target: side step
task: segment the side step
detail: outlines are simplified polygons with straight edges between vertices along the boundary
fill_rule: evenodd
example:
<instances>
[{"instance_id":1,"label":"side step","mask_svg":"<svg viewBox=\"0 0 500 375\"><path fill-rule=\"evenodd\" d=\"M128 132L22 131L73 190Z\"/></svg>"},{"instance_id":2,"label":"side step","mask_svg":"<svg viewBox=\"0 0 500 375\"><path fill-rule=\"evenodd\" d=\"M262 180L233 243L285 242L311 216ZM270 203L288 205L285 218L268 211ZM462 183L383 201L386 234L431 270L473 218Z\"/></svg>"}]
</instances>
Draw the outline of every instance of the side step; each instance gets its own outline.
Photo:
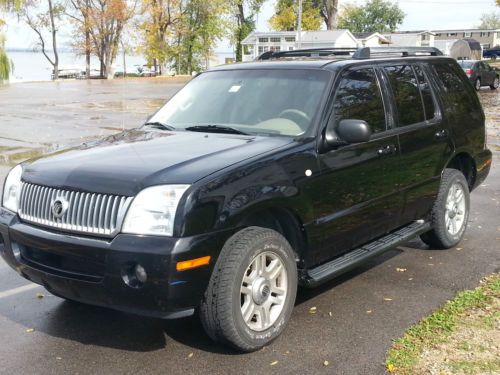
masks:
<instances>
[{"instance_id":1,"label":"side step","mask_svg":"<svg viewBox=\"0 0 500 375\"><path fill-rule=\"evenodd\" d=\"M353 250L338 258L307 271L304 280L304 286L311 287L315 287L340 275L356 267L361 263L390 249L400 245L429 230L430 224L422 220L418 220L409 225L356 249Z\"/></svg>"}]
</instances>

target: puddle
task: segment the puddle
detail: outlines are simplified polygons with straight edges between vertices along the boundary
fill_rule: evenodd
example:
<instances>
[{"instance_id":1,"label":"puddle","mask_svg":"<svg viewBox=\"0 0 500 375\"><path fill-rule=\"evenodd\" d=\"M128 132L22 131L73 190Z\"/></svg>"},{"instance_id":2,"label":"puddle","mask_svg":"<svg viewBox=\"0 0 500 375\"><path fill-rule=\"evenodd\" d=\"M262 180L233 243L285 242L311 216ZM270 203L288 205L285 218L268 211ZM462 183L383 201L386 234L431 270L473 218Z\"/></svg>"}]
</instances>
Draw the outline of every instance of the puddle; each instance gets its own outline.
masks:
<instances>
[{"instance_id":1,"label":"puddle","mask_svg":"<svg viewBox=\"0 0 500 375\"><path fill-rule=\"evenodd\" d=\"M93 110L99 110L121 112L129 113L150 114L164 104L167 100L157 98L159 99L127 99L114 101L100 102L77 102L66 104L61 104L58 106L83 108Z\"/></svg>"}]
</instances>

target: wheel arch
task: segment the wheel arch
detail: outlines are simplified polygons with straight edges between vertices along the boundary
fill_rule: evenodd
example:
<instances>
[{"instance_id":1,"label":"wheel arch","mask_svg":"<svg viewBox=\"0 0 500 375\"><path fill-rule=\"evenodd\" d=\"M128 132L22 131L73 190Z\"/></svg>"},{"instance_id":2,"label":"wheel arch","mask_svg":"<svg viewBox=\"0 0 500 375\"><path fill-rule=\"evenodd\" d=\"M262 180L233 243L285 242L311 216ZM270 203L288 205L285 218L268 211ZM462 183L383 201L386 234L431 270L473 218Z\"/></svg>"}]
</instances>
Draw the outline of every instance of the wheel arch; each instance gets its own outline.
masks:
<instances>
[{"instance_id":1,"label":"wheel arch","mask_svg":"<svg viewBox=\"0 0 500 375\"><path fill-rule=\"evenodd\" d=\"M472 190L476 180L477 175L476 172L476 164L474 159L469 153L464 151L455 154L448 162L445 168L455 169L460 171L465 177L469 187L469 190Z\"/></svg>"},{"instance_id":2,"label":"wheel arch","mask_svg":"<svg viewBox=\"0 0 500 375\"><path fill-rule=\"evenodd\" d=\"M288 241L295 253L298 262L302 265L307 249L307 236L302 222L299 217L290 210L283 207L265 207L253 211L242 218L238 226L243 227L256 226L274 230L281 234Z\"/></svg>"}]
</instances>

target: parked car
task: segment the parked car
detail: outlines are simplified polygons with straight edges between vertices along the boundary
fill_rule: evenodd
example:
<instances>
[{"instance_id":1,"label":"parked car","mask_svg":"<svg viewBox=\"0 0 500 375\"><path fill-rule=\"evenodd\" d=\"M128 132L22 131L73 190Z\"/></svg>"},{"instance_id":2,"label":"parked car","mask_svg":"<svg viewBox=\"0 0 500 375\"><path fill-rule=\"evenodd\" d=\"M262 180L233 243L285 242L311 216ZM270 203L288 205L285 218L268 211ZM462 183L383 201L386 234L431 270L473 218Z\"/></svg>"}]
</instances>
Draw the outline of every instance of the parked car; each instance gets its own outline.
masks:
<instances>
[{"instance_id":1,"label":"parked car","mask_svg":"<svg viewBox=\"0 0 500 375\"><path fill-rule=\"evenodd\" d=\"M483 57L486 58L496 60L499 56L500 58L500 46L496 46L494 47L489 49L485 49L483 52Z\"/></svg>"},{"instance_id":2,"label":"parked car","mask_svg":"<svg viewBox=\"0 0 500 375\"><path fill-rule=\"evenodd\" d=\"M489 86L492 90L496 90L500 86L499 71L491 67L488 63L482 61L474 60L459 60L458 62L478 92L482 86Z\"/></svg>"},{"instance_id":3,"label":"parked car","mask_svg":"<svg viewBox=\"0 0 500 375\"><path fill-rule=\"evenodd\" d=\"M0 218L0 253L9 265L25 278L42 285L51 293L66 299L153 317L178 318L198 313L209 337L245 352L257 350L281 335L291 316L298 286L315 287L418 235L432 248L453 248L463 238L470 212L469 193L482 183L488 175L493 156L486 146L484 114L475 91L457 62L433 48L360 49L355 51L334 49L274 52L263 57L269 60L213 68L192 79L142 127L22 163L11 170L5 181Z\"/></svg>"}]
</instances>

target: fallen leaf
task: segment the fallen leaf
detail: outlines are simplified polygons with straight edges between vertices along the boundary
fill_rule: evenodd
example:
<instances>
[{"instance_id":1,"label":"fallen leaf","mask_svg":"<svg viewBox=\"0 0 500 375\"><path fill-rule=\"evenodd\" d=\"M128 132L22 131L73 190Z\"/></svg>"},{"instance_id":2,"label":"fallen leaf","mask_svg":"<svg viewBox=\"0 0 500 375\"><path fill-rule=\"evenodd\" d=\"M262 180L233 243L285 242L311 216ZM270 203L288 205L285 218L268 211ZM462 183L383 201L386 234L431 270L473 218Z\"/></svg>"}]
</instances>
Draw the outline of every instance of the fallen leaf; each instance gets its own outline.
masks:
<instances>
[{"instance_id":1,"label":"fallen leaf","mask_svg":"<svg viewBox=\"0 0 500 375\"><path fill-rule=\"evenodd\" d=\"M30 329L26 329L26 333L30 333L34 332L34 329L32 328L28 328Z\"/></svg>"},{"instance_id":2,"label":"fallen leaf","mask_svg":"<svg viewBox=\"0 0 500 375\"><path fill-rule=\"evenodd\" d=\"M291 354L289 353L291 352L287 350L285 353L285 355Z\"/></svg>"},{"instance_id":3,"label":"fallen leaf","mask_svg":"<svg viewBox=\"0 0 500 375\"><path fill-rule=\"evenodd\" d=\"M56 357L56 360L62 360L62 358L60 357Z\"/></svg>"},{"instance_id":4,"label":"fallen leaf","mask_svg":"<svg viewBox=\"0 0 500 375\"><path fill-rule=\"evenodd\" d=\"M395 366L393 364L389 363L387 366L388 373L389 372L391 373L394 372Z\"/></svg>"},{"instance_id":5,"label":"fallen leaf","mask_svg":"<svg viewBox=\"0 0 500 375\"><path fill-rule=\"evenodd\" d=\"M434 264L432 263L427 264L430 266L434 266Z\"/></svg>"},{"instance_id":6,"label":"fallen leaf","mask_svg":"<svg viewBox=\"0 0 500 375\"><path fill-rule=\"evenodd\" d=\"M367 314L371 314L372 312L372 310L367 310L366 312Z\"/></svg>"},{"instance_id":7,"label":"fallen leaf","mask_svg":"<svg viewBox=\"0 0 500 375\"><path fill-rule=\"evenodd\" d=\"M188 359L193 357L194 353L190 353L187 358L188 358Z\"/></svg>"},{"instance_id":8,"label":"fallen leaf","mask_svg":"<svg viewBox=\"0 0 500 375\"><path fill-rule=\"evenodd\" d=\"M37 293L36 296L38 299L42 299L46 296L45 295L41 293Z\"/></svg>"},{"instance_id":9,"label":"fallen leaf","mask_svg":"<svg viewBox=\"0 0 500 375\"><path fill-rule=\"evenodd\" d=\"M405 272L408 270L405 268L396 268L396 271L399 272Z\"/></svg>"},{"instance_id":10,"label":"fallen leaf","mask_svg":"<svg viewBox=\"0 0 500 375\"><path fill-rule=\"evenodd\" d=\"M311 307L309 310L309 311L311 314L315 314L317 312L317 308L315 307Z\"/></svg>"},{"instance_id":11,"label":"fallen leaf","mask_svg":"<svg viewBox=\"0 0 500 375\"><path fill-rule=\"evenodd\" d=\"M392 298L384 298L384 301L392 301Z\"/></svg>"},{"instance_id":12,"label":"fallen leaf","mask_svg":"<svg viewBox=\"0 0 500 375\"><path fill-rule=\"evenodd\" d=\"M329 365L329 361L325 360L323 363L324 366L328 366Z\"/></svg>"},{"instance_id":13,"label":"fallen leaf","mask_svg":"<svg viewBox=\"0 0 500 375\"><path fill-rule=\"evenodd\" d=\"M278 361L274 361L270 363L270 366L274 366L278 364L280 362Z\"/></svg>"},{"instance_id":14,"label":"fallen leaf","mask_svg":"<svg viewBox=\"0 0 500 375\"><path fill-rule=\"evenodd\" d=\"M460 251L461 250L463 249L461 248L456 248L456 250Z\"/></svg>"},{"instance_id":15,"label":"fallen leaf","mask_svg":"<svg viewBox=\"0 0 500 375\"><path fill-rule=\"evenodd\" d=\"M429 259L433 259L433 257L429 257Z\"/></svg>"},{"instance_id":16,"label":"fallen leaf","mask_svg":"<svg viewBox=\"0 0 500 375\"><path fill-rule=\"evenodd\" d=\"M409 281L412 281L414 279L412 278L408 278Z\"/></svg>"}]
</instances>

